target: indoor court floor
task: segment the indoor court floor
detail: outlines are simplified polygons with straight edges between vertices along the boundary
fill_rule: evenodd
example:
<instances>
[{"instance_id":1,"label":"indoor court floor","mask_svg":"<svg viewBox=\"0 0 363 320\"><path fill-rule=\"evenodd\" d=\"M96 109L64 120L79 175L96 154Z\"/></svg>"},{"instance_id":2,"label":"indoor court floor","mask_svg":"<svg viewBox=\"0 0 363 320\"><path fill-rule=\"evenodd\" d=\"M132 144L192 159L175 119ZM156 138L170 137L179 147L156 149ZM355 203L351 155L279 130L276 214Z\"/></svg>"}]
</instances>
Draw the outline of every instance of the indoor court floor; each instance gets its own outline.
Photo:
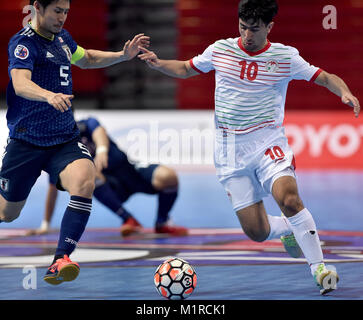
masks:
<instances>
[{"instance_id":1,"label":"indoor court floor","mask_svg":"<svg viewBox=\"0 0 363 320\"><path fill-rule=\"evenodd\" d=\"M58 231L64 208L68 201L68 194L60 193L52 223L52 233L41 236L26 236L27 229L38 227L42 219L47 185L47 175L42 175L34 188L20 217L12 224L0 224L0 299L17 300L164 300L154 288L153 277L156 267L170 256L182 257L193 265L198 275L198 284L196 290L188 300L357 300L363 299L362 279L363 261L363 223L361 206L363 195L363 171L297 171L300 193L305 205L312 212L318 228L327 265L335 265L340 277L337 290L325 296L321 296L313 281L304 258L293 259L286 254L279 240L258 243L250 241L243 233L222 187L218 182L212 169L200 172L179 171L180 189L179 196L171 213L173 222L190 228L190 235L183 237L167 237L154 234L152 229L156 207L156 197L138 194L131 198L125 205L145 227L145 232L125 238L121 237L119 232L120 220L95 200L92 213L86 230L71 258L80 264L81 270L79 277L74 281L54 287L41 280L51 260L58 240ZM280 211L270 196L264 203L269 214L279 215ZM36 273L34 288L26 288L30 268Z\"/></svg>"}]
</instances>

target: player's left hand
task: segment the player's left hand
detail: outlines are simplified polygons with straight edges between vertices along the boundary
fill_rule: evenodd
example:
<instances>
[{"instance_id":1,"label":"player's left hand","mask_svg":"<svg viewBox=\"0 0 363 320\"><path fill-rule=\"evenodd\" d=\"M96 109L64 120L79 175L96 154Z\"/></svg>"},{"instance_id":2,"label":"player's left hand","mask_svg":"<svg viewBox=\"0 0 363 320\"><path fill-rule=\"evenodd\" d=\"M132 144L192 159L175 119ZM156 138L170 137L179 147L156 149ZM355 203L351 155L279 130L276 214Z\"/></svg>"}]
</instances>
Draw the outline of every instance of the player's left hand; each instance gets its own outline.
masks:
<instances>
[{"instance_id":1,"label":"player's left hand","mask_svg":"<svg viewBox=\"0 0 363 320\"><path fill-rule=\"evenodd\" d=\"M140 51L139 47L145 47L145 48L149 47L150 43L150 37L146 36L142 33L137 35L131 40L128 40L125 44L123 50L123 56L125 60L130 60L134 58Z\"/></svg>"},{"instance_id":2,"label":"player's left hand","mask_svg":"<svg viewBox=\"0 0 363 320\"><path fill-rule=\"evenodd\" d=\"M39 235L45 235L49 233L51 231L47 228L45 229L39 228L37 229L33 229L29 230L26 232L26 236Z\"/></svg>"},{"instance_id":3,"label":"player's left hand","mask_svg":"<svg viewBox=\"0 0 363 320\"><path fill-rule=\"evenodd\" d=\"M358 116L360 112L360 105L359 101L356 97L349 93L346 93L341 96L341 99L343 103L348 105L354 108L354 111L355 117L359 117Z\"/></svg>"},{"instance_id":4,"label":"player's left hand","mask_svg":"<svg viewBox=\"0 0 363 320\"><path fill-rule=\"evenodd\" d=\"M104 169L107 168L108 164L108 153L106 152L102 152L95 155L97 156L94 157L94 161L97 171L100 172Z\"/></svg>"}]
</instances>

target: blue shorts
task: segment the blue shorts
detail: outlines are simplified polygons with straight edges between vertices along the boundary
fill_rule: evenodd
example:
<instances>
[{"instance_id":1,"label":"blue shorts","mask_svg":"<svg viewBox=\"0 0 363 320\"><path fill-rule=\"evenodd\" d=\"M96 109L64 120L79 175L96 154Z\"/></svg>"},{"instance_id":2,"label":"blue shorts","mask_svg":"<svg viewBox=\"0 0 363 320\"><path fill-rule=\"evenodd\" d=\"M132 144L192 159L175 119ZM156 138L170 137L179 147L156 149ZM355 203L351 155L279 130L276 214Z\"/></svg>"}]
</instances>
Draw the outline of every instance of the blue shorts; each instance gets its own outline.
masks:
<instances>
[{"instance_id":1,"label":"blue shorts","mask_svg":"<svg viewBox=\"0 0 363 320\"><path fill-rule=\"evenodd\" d=\"M7 200L13 202L23 201L27 198L33 186L43 170L47 172L50 176L50 181L57 183L58 189L65 191L61 186L59 175L69 163L79 159L85 158L93 161L91 156L85 146L79 142L78 138L66 143L49 147L39 147L17 139L11 139L7 145L5 151L0 172L0 194Z\"/></svg>"},{"instance_id":2,"label":"blue shorts","mask_svg":"<svg viewBox=\"0 0 363 320\"><path fill-rule=\"evenodd\" d=\"M137 193L155 194L159 192L152 186L152 178L154 170L159 166L157 165L150 165L146 167L136 167L128 163L127 165L123 165L118 168L115 168L111 171L106 170L103 172L105 176L107 181L111 186L114 191L118 194L119 198L122 202L126 201L130 196Z\"/></svg>"}]
</instances>

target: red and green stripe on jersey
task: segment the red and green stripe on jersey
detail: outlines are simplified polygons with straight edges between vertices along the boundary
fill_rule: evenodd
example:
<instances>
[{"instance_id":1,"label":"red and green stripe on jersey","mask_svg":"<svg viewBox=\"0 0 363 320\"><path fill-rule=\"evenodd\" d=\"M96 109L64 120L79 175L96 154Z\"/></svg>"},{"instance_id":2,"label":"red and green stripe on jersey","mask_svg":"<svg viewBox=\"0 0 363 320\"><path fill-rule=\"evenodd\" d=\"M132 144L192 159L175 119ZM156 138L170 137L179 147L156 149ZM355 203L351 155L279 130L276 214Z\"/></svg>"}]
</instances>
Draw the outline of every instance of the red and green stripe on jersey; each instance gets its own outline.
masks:
<instances>
[{"instance_id":1,"label":"red and green stripe on jersey","mask_svg":"<svg viewBox=\"0 0 363 320\"><path fill-rule=\"evenodd\" d=\"M215 69L216 84L215 93L215 107L217 127L238 134L251 132L264 127L281 125L283 121L285 100L288 83L294 79L314 80L322 70L311 65L301 58L298 52L295 48L276 43L267 42L266 46L257 52L249 52L243 46L240 38L219 40L205 50L203 54L197 56L190 60L191 67L202 74Z\"/></svg>"}]
</instances>

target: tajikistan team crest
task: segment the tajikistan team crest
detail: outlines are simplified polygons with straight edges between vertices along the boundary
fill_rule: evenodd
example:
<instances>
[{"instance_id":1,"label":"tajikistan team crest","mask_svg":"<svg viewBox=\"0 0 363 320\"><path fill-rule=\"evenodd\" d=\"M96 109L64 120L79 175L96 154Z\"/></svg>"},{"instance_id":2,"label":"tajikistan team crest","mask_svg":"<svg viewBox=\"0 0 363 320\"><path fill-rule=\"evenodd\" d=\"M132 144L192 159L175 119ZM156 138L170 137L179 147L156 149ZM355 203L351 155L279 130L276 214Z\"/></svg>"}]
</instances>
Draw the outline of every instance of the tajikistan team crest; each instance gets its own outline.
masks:
<instances>
[{"instance_id":1,"label":"tajikistan team crest","mask_svg":"<svg viewBox=\"0 0 363 320\"><path fill-rule=\"evenodd\" d=\"M278 71L279 67L279 65L277 61L275 60L270 60L266 62L266 66L265 67L267 71L272 73Z\"/></svg>"}]
</instances>

